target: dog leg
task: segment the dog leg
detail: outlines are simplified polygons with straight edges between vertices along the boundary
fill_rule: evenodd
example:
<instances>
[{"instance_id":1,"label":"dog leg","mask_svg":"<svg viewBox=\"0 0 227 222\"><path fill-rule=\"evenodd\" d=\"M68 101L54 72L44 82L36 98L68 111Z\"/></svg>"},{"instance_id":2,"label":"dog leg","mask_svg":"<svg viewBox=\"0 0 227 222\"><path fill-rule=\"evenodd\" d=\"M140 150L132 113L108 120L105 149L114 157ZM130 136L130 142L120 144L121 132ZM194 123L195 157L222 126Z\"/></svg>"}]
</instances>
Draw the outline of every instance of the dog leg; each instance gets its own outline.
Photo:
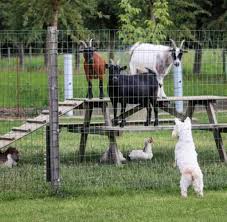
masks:
<instances>
[{"instance_id":1,"label":"dog leg","mask_svg":"<svg viewBox=\"0 0 227 222\"><path fill-rule=\"evenodd\" d=\"M201 197L203 197L203 175L200 169L194 173L193 178L193 187L196 193Z\"/></svg>"},{"instance_id":2,"label":"dog leg","mask_svg":"<svg viewBox=\"0 0 227 222\"><path fill-rule=\"evenodd\" d=\"M181 196L185 198L187 197L187 190L190 185L191 185L192 181L192 176L189 174L182 174L181 177L180 184L181 192Z\"/></svg>"}]
</instances>

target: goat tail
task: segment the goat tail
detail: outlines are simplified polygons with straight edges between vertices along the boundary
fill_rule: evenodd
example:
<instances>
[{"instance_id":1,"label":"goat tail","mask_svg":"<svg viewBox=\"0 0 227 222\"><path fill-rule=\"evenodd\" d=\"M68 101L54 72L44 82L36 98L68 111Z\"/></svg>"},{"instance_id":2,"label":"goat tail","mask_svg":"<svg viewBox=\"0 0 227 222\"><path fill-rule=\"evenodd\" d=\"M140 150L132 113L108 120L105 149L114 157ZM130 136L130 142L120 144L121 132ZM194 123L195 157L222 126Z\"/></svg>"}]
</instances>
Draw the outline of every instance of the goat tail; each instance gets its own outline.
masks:
<instances>
[{"instance_id":1,"label":"goat tail","mask_svg":"<svg viewBox=\"0 0 227 222\"><path fill-rule=\"evenodd\" d=\"M129 53L130 57L131 57L134 51L140 44L140 42L137 42L130 48Z\"/></svg>"}]
</instances>

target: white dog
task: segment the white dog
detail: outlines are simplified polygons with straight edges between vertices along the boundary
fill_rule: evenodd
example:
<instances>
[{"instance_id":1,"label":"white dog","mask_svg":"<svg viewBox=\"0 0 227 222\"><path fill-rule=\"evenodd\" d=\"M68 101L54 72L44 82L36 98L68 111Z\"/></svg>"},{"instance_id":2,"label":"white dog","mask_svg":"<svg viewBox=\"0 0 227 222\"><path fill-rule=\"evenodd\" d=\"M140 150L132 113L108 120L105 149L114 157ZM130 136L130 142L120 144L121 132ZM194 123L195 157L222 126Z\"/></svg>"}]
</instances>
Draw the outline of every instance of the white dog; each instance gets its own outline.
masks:
<instances>
[{"instance_id":1,"label":"white dog","mask_svg":"<svg viewBox=\"0 0 227 222\"><path fill-rule=\"evenodd\" d=\"M199 196L203 196L203 175L197 160L197 152L195 151L195 147L192 135L191 126L191 121L189 117L188 116L184 122L182 122L176 118L175 121L176 125L174 127L172 134L173 137L178 137L179 139L175 147L175 162L179 169L181 173L181 178L180 182L181 194L182 197L187 197L187 191L188 187L192 184L195 191Z\"/></svg>"}]
</instances>

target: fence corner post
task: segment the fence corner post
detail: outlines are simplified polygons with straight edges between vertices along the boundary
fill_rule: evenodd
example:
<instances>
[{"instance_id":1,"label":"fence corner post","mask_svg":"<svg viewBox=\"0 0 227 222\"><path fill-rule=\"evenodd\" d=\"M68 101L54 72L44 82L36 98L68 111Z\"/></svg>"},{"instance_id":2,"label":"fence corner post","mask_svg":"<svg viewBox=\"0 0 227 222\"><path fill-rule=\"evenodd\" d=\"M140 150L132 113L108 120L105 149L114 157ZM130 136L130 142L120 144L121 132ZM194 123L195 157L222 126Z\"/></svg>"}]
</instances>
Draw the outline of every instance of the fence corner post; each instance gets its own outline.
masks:
<instances>
[{"instance_id":1,"label":"fence corner post","mask_svg":"<svg viewBox=\"0 0 227 222\"><path fill-rule=\"evenodd\" d=\"M50 174L52 188L56 193L59 189L60 183L60 169L59 146L59 129L58 106L58 78L57 71L58 63L57 65L58 43L58 32L57 27L53 26L52 27L48 27L47 36L48 34L48 74L49 96L49 116L50 142L50 170L51 176Z\"/></svg>"}]
</instances>

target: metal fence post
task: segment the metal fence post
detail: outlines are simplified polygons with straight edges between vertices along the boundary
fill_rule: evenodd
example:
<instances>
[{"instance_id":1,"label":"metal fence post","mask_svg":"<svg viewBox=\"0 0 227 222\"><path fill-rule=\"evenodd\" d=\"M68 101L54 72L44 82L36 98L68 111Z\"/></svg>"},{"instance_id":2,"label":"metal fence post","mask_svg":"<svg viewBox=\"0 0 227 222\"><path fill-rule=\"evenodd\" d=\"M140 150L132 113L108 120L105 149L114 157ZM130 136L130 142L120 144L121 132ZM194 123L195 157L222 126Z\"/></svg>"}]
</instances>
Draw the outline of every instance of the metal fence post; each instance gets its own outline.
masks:
<instances>
[{"instance_id":1,"label":"metal fence post","mask_svg":"<svg viewBox=\"0 0 227 222\"><path fill-rule=\"evenodd\" d=\"M58 107L58 87L57 64L58 42L58 32L56 27L48 27L48 69L49 91L49 115L50 137L50 163L51 171L50 169L51 175L51 184L54 191L58 191L58 190L60 183L60 177L59 144L59 130Z\"/></svg>"}]
</instances>

